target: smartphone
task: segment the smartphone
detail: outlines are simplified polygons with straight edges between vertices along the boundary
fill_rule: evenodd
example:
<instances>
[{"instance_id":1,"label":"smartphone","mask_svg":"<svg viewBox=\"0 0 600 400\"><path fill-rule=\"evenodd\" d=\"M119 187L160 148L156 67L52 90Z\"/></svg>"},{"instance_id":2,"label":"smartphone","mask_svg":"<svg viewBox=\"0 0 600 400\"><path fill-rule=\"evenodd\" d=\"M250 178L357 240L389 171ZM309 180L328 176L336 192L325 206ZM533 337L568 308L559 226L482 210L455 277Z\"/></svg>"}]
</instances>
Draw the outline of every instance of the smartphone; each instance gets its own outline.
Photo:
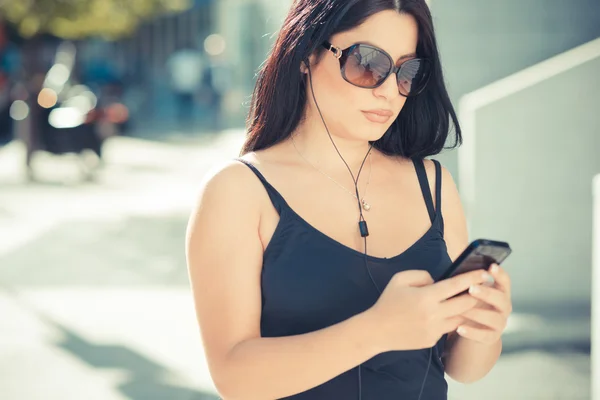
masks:
<instances>
[{"instance_id":1,"label":"smartphone","mask_svg":"<svg viewBox=\"0 0 600 400\"><path fill-rule=\"evenodd\" d=\"M439 280L447 279L463 273L479 269L483 269L488 270L492 263L500 264L510 255L512 251L508 243L484 239L478 239L473 241L444 273Z\"/></svg>"}]
</instances>

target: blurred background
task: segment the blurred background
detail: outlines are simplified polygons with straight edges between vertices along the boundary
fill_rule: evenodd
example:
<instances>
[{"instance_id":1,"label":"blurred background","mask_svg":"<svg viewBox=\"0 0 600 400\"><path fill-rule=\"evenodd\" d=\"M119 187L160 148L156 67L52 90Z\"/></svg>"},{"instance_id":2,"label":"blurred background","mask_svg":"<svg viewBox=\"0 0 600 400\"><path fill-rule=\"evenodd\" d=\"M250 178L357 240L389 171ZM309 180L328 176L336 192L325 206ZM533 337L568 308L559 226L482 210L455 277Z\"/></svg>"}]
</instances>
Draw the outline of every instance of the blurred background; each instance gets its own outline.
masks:
<instances>
[{"instance_id":1,"label":"blurred background","mask_svg":"<svg viewBox=\"0 0 600 400\"><path fill-rule=\"evenodd\" d=\"M196 324L184 257L185 228L201 177L213 163L236 156L244 136L244 123L257 68L264 61L291 0L92 0L73 2L54 0L2 0L0 8L0 398L10 400L57 399L146 399L217 400L207 369ZM450 399L600 399L600 309L590 305L600 300L600 177L595 214L592 180L600 171L600 3L596 0L507 0L503 1L430 0L448 87L464 129L464 146L438 156L457 181L469 222L471 239L483 237L509 241L514 252L505 265L513 279L514 312L504 337L504 352L496 368L482 381L466 386L450 381Z\"/></svg>"}]
</instances>

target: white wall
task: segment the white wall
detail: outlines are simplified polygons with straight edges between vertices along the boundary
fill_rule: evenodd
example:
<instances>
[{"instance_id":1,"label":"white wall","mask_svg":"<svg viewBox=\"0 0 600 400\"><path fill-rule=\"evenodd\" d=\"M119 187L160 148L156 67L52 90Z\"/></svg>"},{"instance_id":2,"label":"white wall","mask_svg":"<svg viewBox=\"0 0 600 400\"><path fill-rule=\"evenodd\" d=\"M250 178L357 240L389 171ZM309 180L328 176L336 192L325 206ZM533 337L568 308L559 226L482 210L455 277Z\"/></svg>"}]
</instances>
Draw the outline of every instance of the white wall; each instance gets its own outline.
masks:
<instances>
[{"instance_id":1,"label":"white wall","mask_svg":"<svg viewBox=\"0 0 600 400\"><path fill-rule=\"evenodd\" d=\"M600 39L587 50L598 52L595 57L580 65L487 104L473 107L477 94L461 101L461 117L465 126L465 145L459 152L461 194L467 210L472 238L479 237L509 241L514 252L506 264L513 279L515 303L532 304L588 303L590 298L591 259L592 205L590 185L593 176L600 172L600 85ZM544 68L532 69L521 74L519 79L537 79L553 67L548 63ZM516 83L510 79L491 88L479 90L480 95L502 92L502 87Z\"/></svg>"},{"instance_id":2,"label":"white wall","mask_svg":"<svg viewBox=\"0 0 600 400\"><path fill-rule=\"evenodd\" d=\"M431 7L446 80L451 99L458 105L458 101L463 95L594 39L600 37L600 2L596 0L579 0L575 1L553 0L513 0L491 1L465 0L431 0ZM457 151L447 151L437 157L454 175L458 172L457 159Z\"/></svg>"},{"instance_id":3,"label":"white wall","mask_svg":"<svg viewBox=\"0 0 600 400\"><path fill-rule=\"evenodd\" d=\"M592 400L600 400L600 173L595 178L593 183L594 201L594 223L593 240L592 244L593 248L592 301L592 333L591 352L592 350L591 364Z\"/></svg>"}]
</instances>

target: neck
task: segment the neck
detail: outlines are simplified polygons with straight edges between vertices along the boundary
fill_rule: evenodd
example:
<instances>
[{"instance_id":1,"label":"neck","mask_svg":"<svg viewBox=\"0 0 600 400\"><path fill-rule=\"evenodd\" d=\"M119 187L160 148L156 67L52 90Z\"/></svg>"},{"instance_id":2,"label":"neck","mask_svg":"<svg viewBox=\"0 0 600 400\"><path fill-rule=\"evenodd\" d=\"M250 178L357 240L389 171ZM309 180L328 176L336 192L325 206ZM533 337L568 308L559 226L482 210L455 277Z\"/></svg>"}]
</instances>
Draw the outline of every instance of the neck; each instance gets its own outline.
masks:
<instances>
[{"instance_id":1,"label":"neck","mask_svg":"<svg viewBox=\"0 0 600 400\"><path fill-rule=\"evenodd\" d=\"M356 179L362 164L363 166L360 176L361 180L365 178L368 173L369 164L369 159L365 158L371 146L369 142L345 136L337 136L332 133L332 130L328 123L331 139L320 118L318 121L308 119L303 122L295 131L292 135L293 144L295 144L297 151L310 163L327 173L337 176L343 176L348 174L348 167L350 168L355 179ZM340 156L340 154L348 165L347 168ZM372 149L369 156L373 155L374 151Z\"/></svg>"}]
</instances>

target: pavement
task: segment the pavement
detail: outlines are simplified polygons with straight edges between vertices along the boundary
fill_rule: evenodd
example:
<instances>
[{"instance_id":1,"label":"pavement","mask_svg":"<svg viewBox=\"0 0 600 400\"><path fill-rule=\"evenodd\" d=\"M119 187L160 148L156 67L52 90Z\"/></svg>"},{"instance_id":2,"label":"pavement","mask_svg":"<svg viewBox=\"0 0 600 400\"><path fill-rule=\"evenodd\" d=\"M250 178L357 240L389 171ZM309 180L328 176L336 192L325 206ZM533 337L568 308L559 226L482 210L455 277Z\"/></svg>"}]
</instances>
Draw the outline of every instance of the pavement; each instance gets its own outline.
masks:
<instances>
[{"instance_id":1,"label":"pavement","mask_svg":"<svg viewBox=\"0 0 600 400\"><path fill-rule=\"evenodd\" d=\"M233 130L208 137L183 137L166 143L126 137L111 139L106 145L106 164L93 182L81 182L79 171L72 159L41 154L33 161L41 181L26 184L22 167L23 148L15 141L0 150L0 398L4 400L71 400L87 399L116 400L131 399L214 400L218 399L208 371L195 318L185 263L184 246L185 225L201 179L212 164L235 156L243 139L241 132ZM491 373L479 382L465 386L449 380L449 396L451 400L498 399L591 399L589 313L557 312L553 306L521 307L517 304L504 337L504 353Z\"/></svg>"}]
</instances>

